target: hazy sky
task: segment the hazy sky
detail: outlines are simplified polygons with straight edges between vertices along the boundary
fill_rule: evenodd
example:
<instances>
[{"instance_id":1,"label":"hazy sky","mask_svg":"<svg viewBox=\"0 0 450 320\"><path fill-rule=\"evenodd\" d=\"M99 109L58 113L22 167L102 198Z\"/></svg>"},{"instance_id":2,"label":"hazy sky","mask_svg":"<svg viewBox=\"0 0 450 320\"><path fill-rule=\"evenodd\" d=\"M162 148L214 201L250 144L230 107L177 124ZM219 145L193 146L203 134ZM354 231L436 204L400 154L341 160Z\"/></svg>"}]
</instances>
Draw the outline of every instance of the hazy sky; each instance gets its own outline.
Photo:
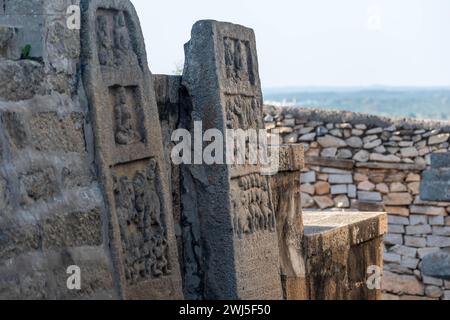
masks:
<instances>
[{"instance_id":1,"label":"hazy sky","mask_svg":"<svg viewBox=\"0 0 450 320\"><path fill-rule=\"evenodd\" d=\"M264 87L285 86L356 86L379 85L414 86L450 86L450 0L220 0L132 0L140 16L149 56L150 67L153 73L172 73L184 59L183 44L189 40L191 27L196 20L211 19L234 22L253 28L256 32L261 78Z\"/></svg>"}]
</instances>

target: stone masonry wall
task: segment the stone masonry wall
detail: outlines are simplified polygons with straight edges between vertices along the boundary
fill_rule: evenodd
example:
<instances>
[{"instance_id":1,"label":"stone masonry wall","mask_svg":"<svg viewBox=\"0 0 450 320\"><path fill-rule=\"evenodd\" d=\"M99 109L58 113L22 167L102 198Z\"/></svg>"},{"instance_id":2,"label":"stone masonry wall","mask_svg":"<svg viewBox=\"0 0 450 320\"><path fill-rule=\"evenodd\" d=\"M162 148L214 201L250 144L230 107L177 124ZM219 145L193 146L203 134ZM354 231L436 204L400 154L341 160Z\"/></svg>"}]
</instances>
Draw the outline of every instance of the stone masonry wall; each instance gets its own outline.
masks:
<instances>
[{"instance_id":1,"label":"stone masonry wall","mask_svg":"<svg viewBox=\"0 0 450 320\"><path fill-rule=\"evenodd\" d=\"M0 47L4 49L0 54L0 299L86 299L90 298L111 299L118 297L114 282L114 276L107 241L104 203L101 188L96 178L92 132L88 112L78 74L80 50L80 31L66 29L66 8L80 1L16 1L4 0L3 7L7 16L0 15ZM66 283L69 276L67 268L74 265L81 267L82 290L69 290ZM21 59L13 53L21 50L38 26L46 29L33 39L30 59Z\"/></svg>"},{"instance_id":2,"label":"stone masonry wall","mask_svg":"<svg viewBox=\"0 0 450 320\"><path fill-rule=\"evenodd\" d=\"M447 254L450 247L450 202L428 202L420 199L421 172L430 167L430 154L449 152L450 123L424 122L409 120L394 121L390 119L348 112L312 110L292 108L278 108L266 106L265 111L266 128L272 133L280 133L285 143L303 143L306 151L306 167L302 173L301 179L302 205L305 210L339 210L386 211L389 215L389 232L385 239L385 266L383 284L386 299L450 299L450 281L427 276L422 272L423 264L432 261L433 254ZM450 268L442 264L441 268Z\"/></svg>"}]
</instances>

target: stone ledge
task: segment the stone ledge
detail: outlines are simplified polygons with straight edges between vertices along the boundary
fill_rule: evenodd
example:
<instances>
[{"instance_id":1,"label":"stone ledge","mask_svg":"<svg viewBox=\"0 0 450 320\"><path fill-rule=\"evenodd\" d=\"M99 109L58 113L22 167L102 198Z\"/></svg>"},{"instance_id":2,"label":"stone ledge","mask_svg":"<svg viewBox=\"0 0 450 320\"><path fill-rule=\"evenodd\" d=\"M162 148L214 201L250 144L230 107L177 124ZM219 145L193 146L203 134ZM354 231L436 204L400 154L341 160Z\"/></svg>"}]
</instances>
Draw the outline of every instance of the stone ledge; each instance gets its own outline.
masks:
<instances>
[{"instance_id":1,"label":"stone ledge","mask_svg":"<svg viewBox=\"0 0 450 320\"><path fill-rule=\"evenodd\" d=\"M305 162L307 165L320 166L332 168L347 169L353 169L355 165L355 161L351 160L341 160L333 158L317 157L305 157Z\"/></svg>"},{"instance_id":2,"label":"stone ledge","mask_svg":"<svg viewBox=\"0 0 450 320\"><path fill-rule=\"evenodd\" d=\"M303 217L306 237L313 237L319 235L329 237L333 234L339 233L341 228L353 228L358 225L359 230L356 230L361 240L360 242L368 241L375 237L382 236L387 233L387 217L386 213L378 212L356 212L358 211L334 212L305 211ZM377 224L377 228L373 229L374 223ZM366 233L370 228L370 232Z\"/></svg>"},{"instance_id":3,"label":"stone ledge","mask_svg":"<svg viewBox=\"0 0 450 320\"><path fill-rule=\"evenodd\" d=\"M371 162L367 163L357 163L356 166L357 168L376 169L392 169L406 171L421 171L425 169L425 166L420 164L416 164L396 163L386 163Z\"/></svg>"}]
</instances>

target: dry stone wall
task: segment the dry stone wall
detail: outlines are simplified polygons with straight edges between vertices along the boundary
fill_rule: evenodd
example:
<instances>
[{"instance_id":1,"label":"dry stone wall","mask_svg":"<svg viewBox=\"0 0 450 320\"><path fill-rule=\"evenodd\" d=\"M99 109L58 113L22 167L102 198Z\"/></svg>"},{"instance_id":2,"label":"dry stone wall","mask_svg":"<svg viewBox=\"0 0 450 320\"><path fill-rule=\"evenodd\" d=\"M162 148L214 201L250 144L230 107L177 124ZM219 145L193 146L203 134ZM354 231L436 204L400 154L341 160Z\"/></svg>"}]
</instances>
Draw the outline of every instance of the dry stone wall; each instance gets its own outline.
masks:
<instances>
[{"instance_id":1,"label":"dry stone wall","mask_svg":"<svg viewBox=\"0 0 450 320\"><path fill-rule=\"evenodd\" d=\"M385 272L383 284L386 298L401 299L421 298L438 299L450 299L450 266L449 262L450 238L450 202L426 201L421 199L420 189L424 170L432 168L432 155L449 152L450 124L446 123L403 120L395 121L389 119L355 113L285 108L265 107L265 125L271 132L281 134L285 143L302 143L306 150L305 162L306 166L301 175L302 206L307 210L337 210L386 211L389 215L389 230L385 240Z\"/></svg>"}]
</instances>

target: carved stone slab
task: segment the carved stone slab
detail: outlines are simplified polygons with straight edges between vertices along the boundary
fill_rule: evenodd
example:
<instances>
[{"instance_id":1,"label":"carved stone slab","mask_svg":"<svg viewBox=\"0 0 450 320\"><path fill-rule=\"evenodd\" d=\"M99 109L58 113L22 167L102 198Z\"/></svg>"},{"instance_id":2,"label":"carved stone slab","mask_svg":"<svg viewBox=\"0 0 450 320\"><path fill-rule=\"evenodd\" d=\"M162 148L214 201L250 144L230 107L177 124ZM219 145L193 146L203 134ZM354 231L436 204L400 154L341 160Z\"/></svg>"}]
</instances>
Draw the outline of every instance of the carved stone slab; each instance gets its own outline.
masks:
<instances>
[{"instance_id":1,"label":"carved stone slab","mask_svg":"<svg viewBox=\"0 0 450 320\"><path fill-rule=\"evenodd\" d=\"M280 280L278 243L276 229L275 213L270 195L270 188L268 178L260 174L260 167L256 165L192 165L189 169L192 179L191 188L184 197L184 208L192 208L192 213L185 214L197 215L201 232L201 250L204 258L201 264L193 267L202 277L197 286L202 285L203 297L209 299L278 299L282 297ZM263 129L262 106L262 95L258 71L258 65L254 32L242 26L214 21L199 21L193 27L191 40L186 46L186 63L183 78L183 84L192 100L192 121L202 121L203 130L217 129L225 135L227 129ZM186 283L196 283L187 276ZM195 291L194 287L187 290Z\"/></svg>"},{"instance_id":2,"label":"carved stone slab","mask_svg":"<svg viewBox=\"0 0 450 320\"><path fill-rule=\"evenodd\" d=\"M111 248L116 271L120 280L120 291L123 299L182 299L182 289L171 210L171 204L163 153L161 133L152 76L148 68L144 42L137 15L129 0L91 0L82 2L82 57L84 86L89 102L95 137L96 161L108 206L110 220L108 222Z\"/></svg>"}]
</instances>

